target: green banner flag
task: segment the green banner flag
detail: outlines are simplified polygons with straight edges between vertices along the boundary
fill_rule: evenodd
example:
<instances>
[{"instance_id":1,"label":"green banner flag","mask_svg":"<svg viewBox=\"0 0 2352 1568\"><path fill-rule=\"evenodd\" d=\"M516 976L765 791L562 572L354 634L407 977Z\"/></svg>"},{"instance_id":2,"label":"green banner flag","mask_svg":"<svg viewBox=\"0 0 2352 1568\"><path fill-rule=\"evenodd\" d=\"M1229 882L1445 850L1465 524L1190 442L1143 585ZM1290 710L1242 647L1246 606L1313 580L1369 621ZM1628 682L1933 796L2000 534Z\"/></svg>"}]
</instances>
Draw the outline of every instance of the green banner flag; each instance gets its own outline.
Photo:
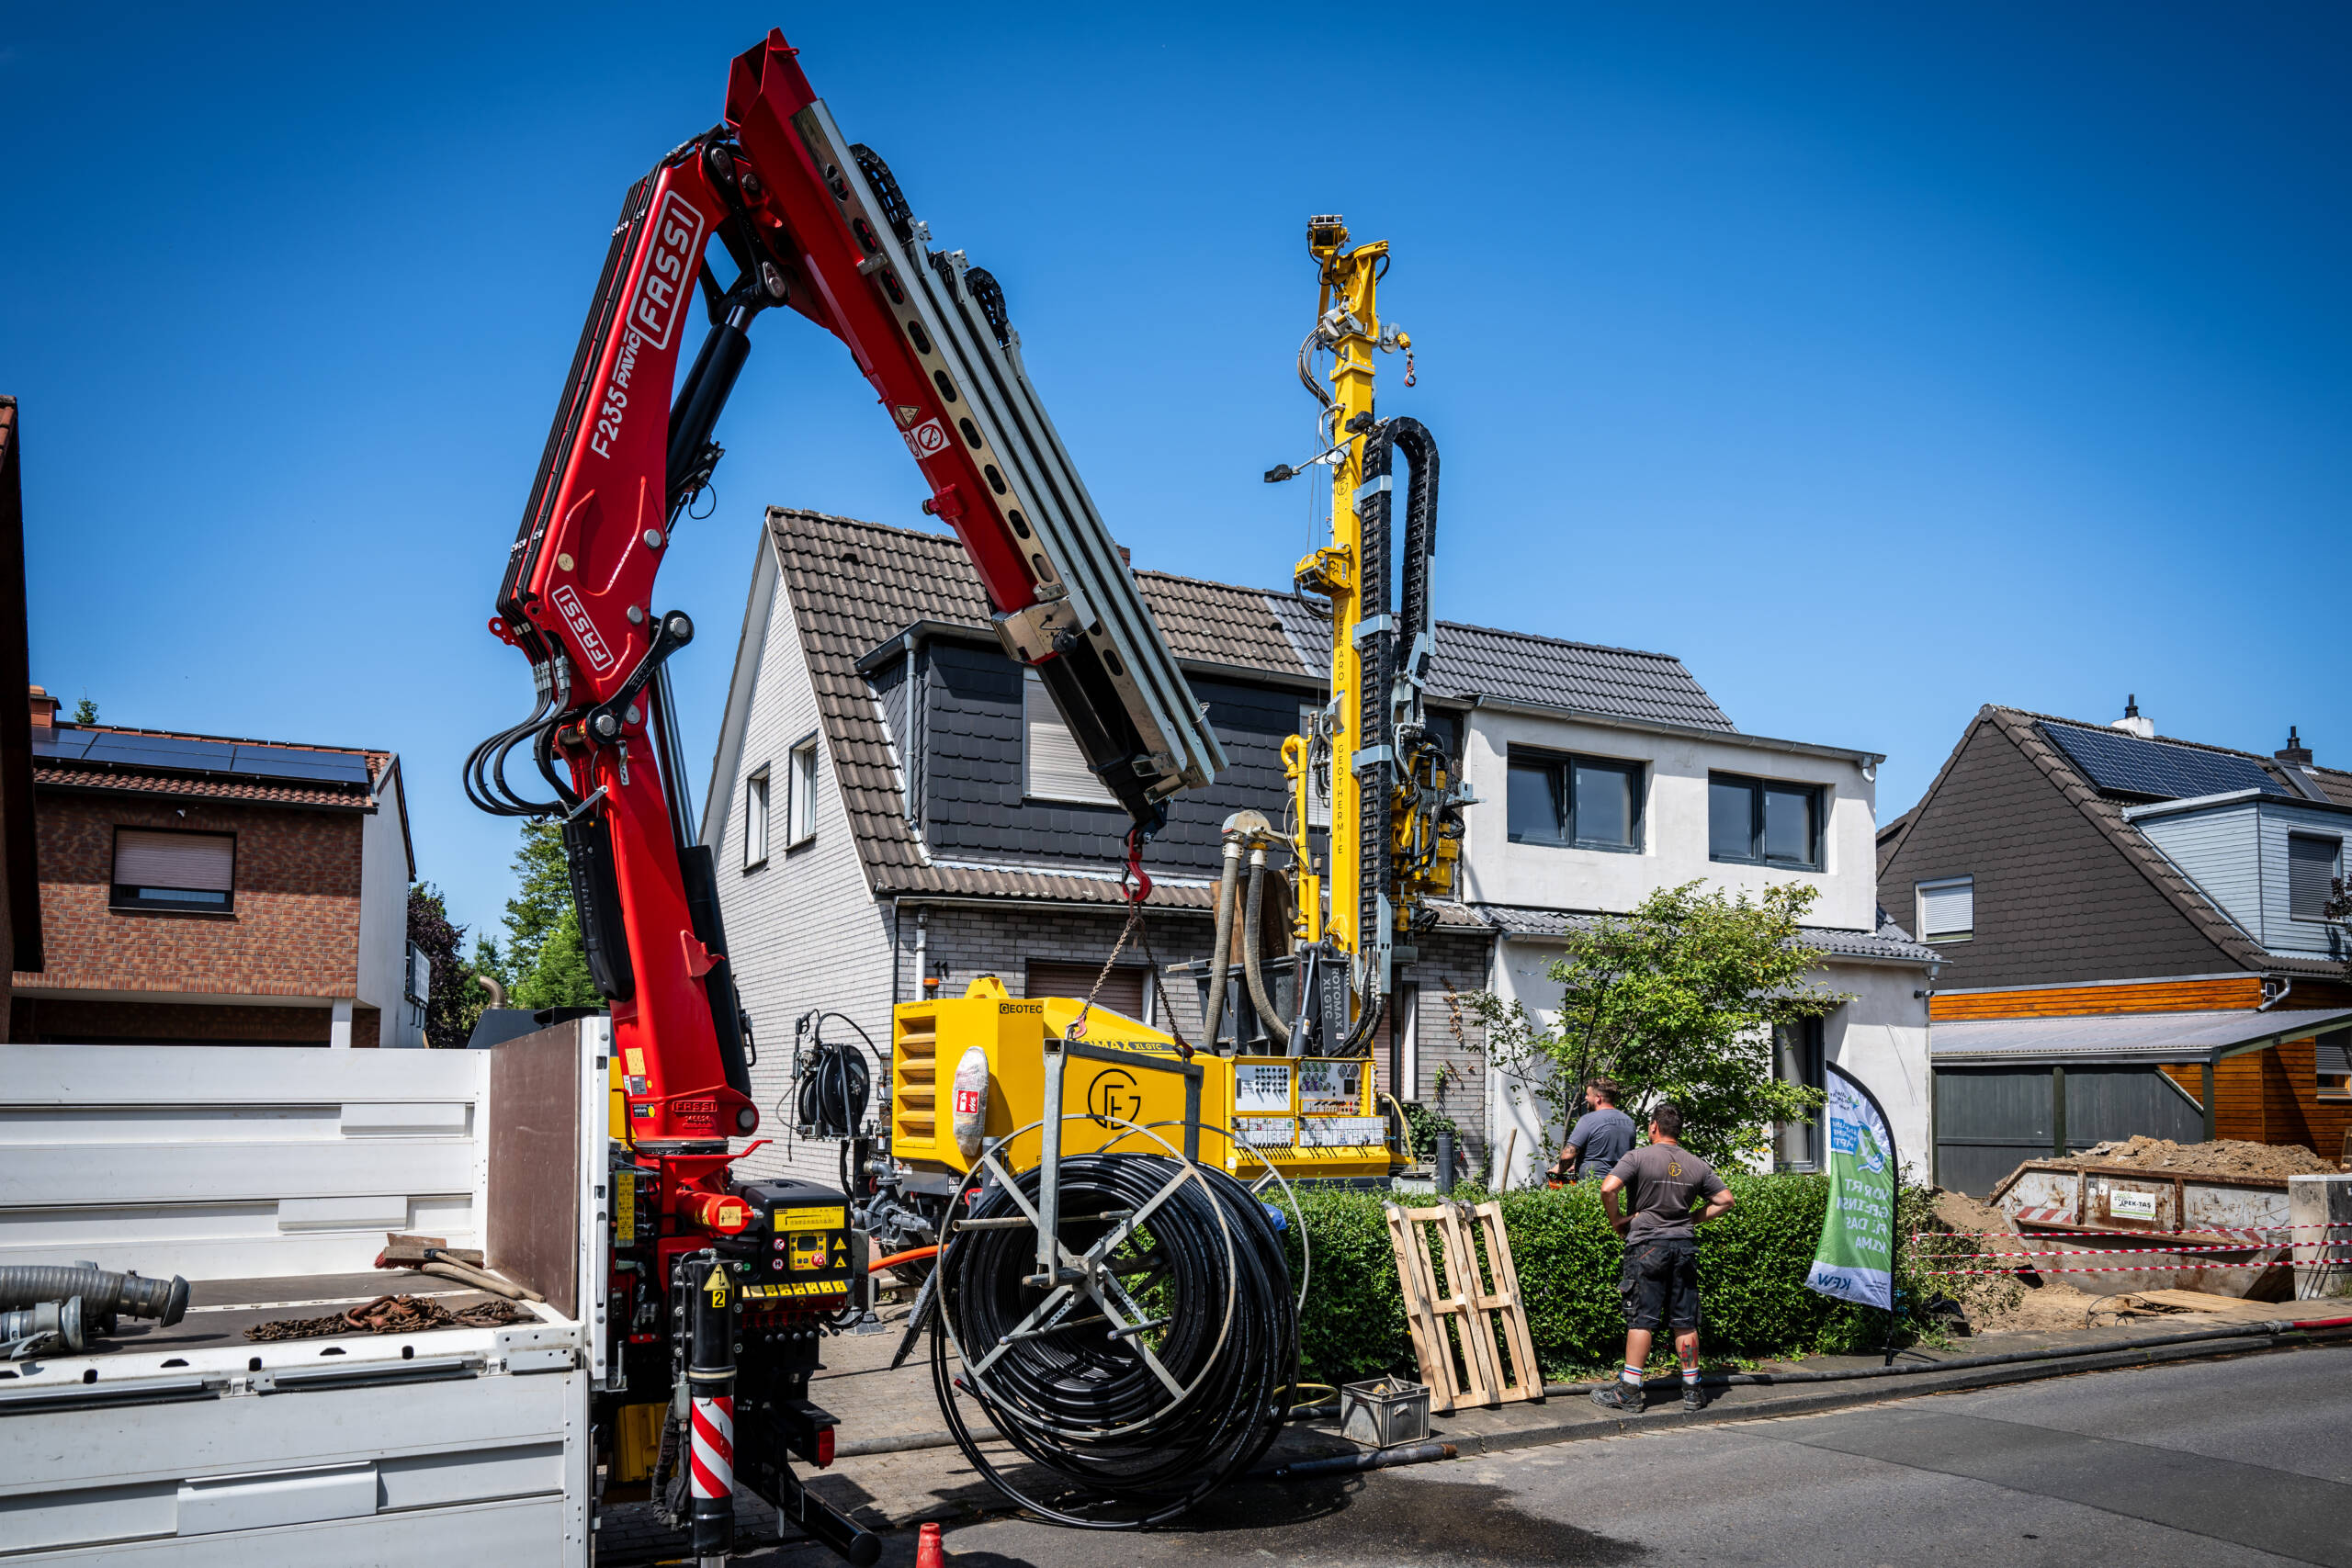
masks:
<instances>
[{"instance_id":1,"label":"green banner flag","mask_svg":"<svg viewBox=\"0 0 2352 1568\"><path fill-rule=\"evenodd\" d=\"M1815 1258L1805 1281L1810 1289L1835 1297L1892 1311L1897 1163L1894 1145L1882 1109L1865 1087L1834 1066L1825 1066L1831 1195Z\"/></svg>"}]
</instances>

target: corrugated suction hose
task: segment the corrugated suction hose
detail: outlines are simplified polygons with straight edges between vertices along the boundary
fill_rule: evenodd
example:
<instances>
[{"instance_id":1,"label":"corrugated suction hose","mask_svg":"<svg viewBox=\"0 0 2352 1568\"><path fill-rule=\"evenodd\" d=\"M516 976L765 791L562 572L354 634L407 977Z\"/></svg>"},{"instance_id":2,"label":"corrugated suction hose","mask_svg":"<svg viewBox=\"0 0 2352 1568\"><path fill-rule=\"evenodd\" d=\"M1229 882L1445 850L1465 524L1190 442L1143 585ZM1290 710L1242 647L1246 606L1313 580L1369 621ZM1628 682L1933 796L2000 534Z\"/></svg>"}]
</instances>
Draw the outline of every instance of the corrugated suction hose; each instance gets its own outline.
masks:
<instances>
[{"instance_id":1,"label":"corrugated suction hose","mask_svg":"<svg viewBox=\"0 0 2352 1568\"><path fill-rule=\"evenodd\" d=\"M1294 1022L1294 1017L1285 1017L1276 1007L1262 973L1261 957L1262 901L1266 855L1263 845L1252 845L1244 913L1244 971L1251 999L1260 1016L1261 1026L1270 1035L1278 1030L1286 1035Z\"/></svg>"},{"instance_id":2,"label":"corrugated suction hose","mask_svg":"<svg viewBox=\"0 0 2352 1568\"><path fill-rule=\"evenodd\" d=\"M189 1286L184 1277L158 1280L83 1267L0 1266L0 1310L17 1309L79 1296L85 1314L95 1320L117 1314L159 1320L167 1326L180 1322L188 1306Z\"/></svg>"}]
</instances>

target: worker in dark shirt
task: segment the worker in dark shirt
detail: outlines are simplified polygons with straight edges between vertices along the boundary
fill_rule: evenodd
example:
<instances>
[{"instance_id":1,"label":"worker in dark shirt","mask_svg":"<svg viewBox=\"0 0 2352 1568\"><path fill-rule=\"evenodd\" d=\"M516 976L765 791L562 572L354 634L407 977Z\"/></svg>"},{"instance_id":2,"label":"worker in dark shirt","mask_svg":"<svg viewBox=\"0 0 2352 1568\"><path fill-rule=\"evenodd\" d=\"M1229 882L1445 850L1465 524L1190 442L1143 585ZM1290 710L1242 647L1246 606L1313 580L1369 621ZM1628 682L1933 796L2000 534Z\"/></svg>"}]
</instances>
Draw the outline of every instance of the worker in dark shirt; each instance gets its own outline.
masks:
<instances>
[{"instance_id":1,"label":"worker in dark shirt","mask_svg":"<svg viewBox=\"0 0 2352 1568\"><path fill-rule=\"evenodd\" d=\"M1605 1077L1589 1079L1583 1093L1589 1110L1570 1132L1555 1169L1563 1180L1601 1181L1636 1142L1636 1131L1632 1119L1617 1107L1622 1092L1614 1080Z\"/></svg>"},{"instance_id":2,"label":"worker in dark shirt","mask_svg":"<svg viewBox=\"0 0 2352 1568\"><path fill-rule=\"evenodd\" d=\"M1590 1395L1602 1407L1636 1416L1644 1411L1644 1366L1657 1328L1672 1330L1682 1373L1683 1410L1696 1412L1703 1407L1699 1371L1700 1301L1696 1273L1695 1224L1722 1215L1736 1200L1711 1165L1678 1144L1683 1120L1678 1107L1663 1103L1650 1113L1649 1144L1620 1158L1600 1190L1611 1224L1627 1238L1620 1285L1628 1324L1624 1368L1618 1381ZM1703 1198L1706 1206L1694 1215L1693 1205ZM1620 1193L1626 1194L1629 1205L1621 1211Z\"/></svg>"}]
</instances>

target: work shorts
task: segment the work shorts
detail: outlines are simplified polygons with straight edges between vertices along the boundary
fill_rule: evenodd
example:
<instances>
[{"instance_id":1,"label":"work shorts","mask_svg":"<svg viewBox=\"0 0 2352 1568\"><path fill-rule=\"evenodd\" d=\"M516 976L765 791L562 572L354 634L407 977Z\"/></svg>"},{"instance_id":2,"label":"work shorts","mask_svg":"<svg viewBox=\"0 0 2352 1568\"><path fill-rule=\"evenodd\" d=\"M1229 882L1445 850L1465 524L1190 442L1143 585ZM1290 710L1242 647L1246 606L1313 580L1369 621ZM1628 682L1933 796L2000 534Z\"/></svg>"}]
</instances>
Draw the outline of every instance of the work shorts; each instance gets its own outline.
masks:
<instances>
[{"instance_id":1,"label":"work shorts","mask_svg":"<svg viewBox=\"0 0 2352 1568\"><path fill-rule=\"evenodd\" d=\"M1627 1245L1621 1280L1621 1292L1629 1329L1696 1330L1700 1325L1700 1301L1696 1269L1696 1242L1690 1238L1648 1239Z\"/></svg>"}]
</instances>

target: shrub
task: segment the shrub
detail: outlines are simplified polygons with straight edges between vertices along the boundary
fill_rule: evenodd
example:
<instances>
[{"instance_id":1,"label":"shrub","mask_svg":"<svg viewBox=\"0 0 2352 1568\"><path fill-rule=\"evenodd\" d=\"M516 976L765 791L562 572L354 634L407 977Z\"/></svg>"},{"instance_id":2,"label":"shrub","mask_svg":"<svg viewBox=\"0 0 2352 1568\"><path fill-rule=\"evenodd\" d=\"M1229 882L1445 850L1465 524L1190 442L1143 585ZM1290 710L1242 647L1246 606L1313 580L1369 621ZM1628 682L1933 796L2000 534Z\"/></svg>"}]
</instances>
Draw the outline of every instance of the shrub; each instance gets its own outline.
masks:
<instances>
[{"instance_id":1,"label":"shrub","mask_svg":"<svg viewBox=\"0 0 2352 1568\"><path fill-rule=\"evenodd\" d=\"M1728 1176L1738 1202L1729 1213L1699 1228L1703 1352L1711 1359L1758 1359L1871 1351L1887 1341L1886 1314L1811 1292L1803 1283L1817 1245L1829 1194L1824 1175ZM1607 1224L1596 1186L1581 1184L1564 1189L1505 1192L1498 1198L1540 1364L1552 1378L1617 1362L1623 1352L1624 1324L1618 1289L1623 1245ZM1385 1193L1308 1189L1297 1204L1313 1248L1311 1279L1300 1326L1303 1376L1336 1384L1397 1371L1413 1376L1414 1361L1385 1214ZM1934 1326L1927 1310L1940 1292L1907 1276L1915 1261L1907 1243L1897 1272L1898 1342L1911 1342ZM1897 1218L1904 1235L1928 1228L1926 1192L1905 1189ZM1298 1223L1285 1234L1295 1276L1299 1264ZM1945 1236L1931 1245L1940 1256L1974 1244ZM1464 1187L1456 1196L1476 1202L1490 1195Z\"/></svg>"}]
</instances>

